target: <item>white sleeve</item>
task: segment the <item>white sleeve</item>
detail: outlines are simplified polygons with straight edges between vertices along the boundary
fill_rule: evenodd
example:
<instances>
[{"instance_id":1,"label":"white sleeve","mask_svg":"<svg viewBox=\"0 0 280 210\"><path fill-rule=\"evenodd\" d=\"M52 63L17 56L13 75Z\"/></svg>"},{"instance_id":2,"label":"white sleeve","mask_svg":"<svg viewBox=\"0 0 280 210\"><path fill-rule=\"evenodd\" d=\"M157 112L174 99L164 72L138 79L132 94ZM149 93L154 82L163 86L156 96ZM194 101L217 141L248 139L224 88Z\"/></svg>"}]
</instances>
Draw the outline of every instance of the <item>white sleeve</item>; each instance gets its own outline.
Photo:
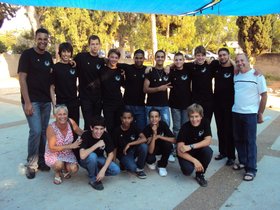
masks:
<instances>
[{"instance_id":1,"label":"white sleeve","mask_svg":"<svg viewBox=\"0 0 280 210\"><path fill-rule=\"evenodd\" d=\"M267 92L266 80L265 79L263 75L261 75L257 77L258 90L259 94L261 94L265 92Z\"/></svg>"}]
</instances>

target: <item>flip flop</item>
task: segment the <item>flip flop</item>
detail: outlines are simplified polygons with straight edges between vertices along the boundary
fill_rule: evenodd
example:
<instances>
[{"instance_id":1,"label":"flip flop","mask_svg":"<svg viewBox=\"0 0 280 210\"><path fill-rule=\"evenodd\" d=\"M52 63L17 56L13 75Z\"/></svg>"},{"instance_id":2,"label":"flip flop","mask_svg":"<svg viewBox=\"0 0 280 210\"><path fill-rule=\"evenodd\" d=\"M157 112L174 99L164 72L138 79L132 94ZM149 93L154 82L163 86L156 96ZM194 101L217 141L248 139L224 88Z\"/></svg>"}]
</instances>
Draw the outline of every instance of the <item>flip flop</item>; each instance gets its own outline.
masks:
<instances>
[{"instance_id":1,"label":"flip flop","mask_svg":"<svg viewBox=\"0 0 280 210\"><path fill-rule=\"evenodd\" d=\"M62 181L61 177L54 177L54 179L53 183L57 185L61 184L62 182Z\"/></svg>"},{"instance_id":2,"label":"flip flop","mask_svg":"<svg viewBox=\"0 0 280 210\"><path fill-rule=\"evenodd\" d=\"M255 176L253 173L250 173L248 172L244 174L243 180L246 181L253 181Z\"/></svg>"},{"instance_id":3,"label":"flip flop","mask_svg":"<svg viewBox=\"0 0 280 210\"><path fill-rule=\"evenodd\" d=\"M66 179L70 179L71 177L71 173L69 172L63 172L63 178Z\"/></svg>"},{"instance_id":4,"label":"flip flop","mask_svg":"<svg viewBox=\"0 0 280 210\"><path fill-rule=\"evenodd\" d=\"M245 168L245 165L241 164L234 164L232 168L234 169L232 170L241 170Z\"/></svg>"}]
</instances>

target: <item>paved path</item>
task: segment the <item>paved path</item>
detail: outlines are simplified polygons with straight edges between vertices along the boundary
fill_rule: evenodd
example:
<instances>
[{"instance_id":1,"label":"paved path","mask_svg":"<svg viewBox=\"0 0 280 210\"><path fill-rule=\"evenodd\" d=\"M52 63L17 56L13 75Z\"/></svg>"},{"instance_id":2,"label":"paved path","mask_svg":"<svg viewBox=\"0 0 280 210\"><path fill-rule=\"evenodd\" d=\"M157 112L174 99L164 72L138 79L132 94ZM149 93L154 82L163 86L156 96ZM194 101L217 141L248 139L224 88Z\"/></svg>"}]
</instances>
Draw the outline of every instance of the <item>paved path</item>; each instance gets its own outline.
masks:
<instances>
[{"instance_id":1,"label":"paved path","mask_svg":"<svg viewBox=\"0 0 280 210\"><path fill-rule=\"evenodd\" d=\"M29 180L25 178L23 166L26 157L28 128L20 103L19 89L16 87L0 89L0 165L1 169L0 178L0 209L56 210L88 209L95 210L153 210L192 209L205 210L220 209L224 210L243 209L261 210L268 209L280 209L280 184L279 180L280 170L280 139L279 135L280 123L280 112L268 108L265 114L270 118L258 127L258 174L254 181L249 183L242 181L242 172L234 172L231 168L224 166L225 160L218 161L212 160L206 175L209 180L208 188L200 188L192 176L188 177L182 175L177 161L168 165L168 177L161 177L154 171L147 170L148 179L140 180L132 174L124 172L115 177L106 177L104 181L104 190L99 192L92 189L87 183L87 172L81 168L76 176L59 186L52 184L53 172L38 172L34 180ZM212 122L213 142L212 147L215 156L217 152L216 127Z\"/></svg>"}]
</instances>

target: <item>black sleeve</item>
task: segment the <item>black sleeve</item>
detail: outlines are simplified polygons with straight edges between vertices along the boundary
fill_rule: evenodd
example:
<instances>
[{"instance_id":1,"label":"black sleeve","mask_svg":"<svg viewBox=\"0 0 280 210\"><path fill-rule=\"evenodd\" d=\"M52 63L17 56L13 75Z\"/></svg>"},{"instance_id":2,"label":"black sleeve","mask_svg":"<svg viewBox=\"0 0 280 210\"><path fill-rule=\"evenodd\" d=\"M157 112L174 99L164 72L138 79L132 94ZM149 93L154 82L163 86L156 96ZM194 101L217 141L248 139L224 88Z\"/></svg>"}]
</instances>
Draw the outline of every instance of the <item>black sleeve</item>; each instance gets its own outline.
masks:
<instances>
[{"instance_id":1,"label":"black sleeve","mask_svg":"<svg viewBox=\"0 0 280 210\"><path fill-rule=\"evenodd\" d=\"M91 131L87 131L83 133L81 137L82 141L81 146L80 144L80 149L84 148L82 149L88 149L88 144L87 144L89 137L90 133L89 132Z\"/></svg>"},{"instance_id":2,"label":"black sleeve","mask_svg":"<svg viewBox=\"0 0 280 210\"><path fill-rule=\"evenodd\" d=\"M174 135L168 126L165 122L162 122L163 129L164 133L165 136L170 137L174 137Z\"/></svg>"},{"instance_id":3,"label":"black sleeve","mask_svg":"<svg viewBox=\"0 0 280 210\"><path fill-rule=\"evenodd\" d=\"M115 148L114 145L113 141L108 133L103 133L105 134L104 136L105 146L105 150L108 156L109 153L113 152L114 148Z\"/></svg>"},{"instance_id":4,"label":"black sleeve","mask_svg":"<svg viewBox=\"0 0 280 210\"><path fill-rule=\"evenodd\" d=\"M30 57L28 52L30 51L25 50L20 57L19 62L18 69L18 73L21 72L28 73L30 64L29 56Z\"/></svg>"},{"instance_id":5,"label":"black sleeve","mask_svg":"<svg viewBox=\"0 0 280 210\"><path fill-rule=\"evenodd\" d=\"M129 64L123 63L119 63L118 62L117 67L124 70L125 72L129 66Z\"/></svg>"},{"instance_id":6,"label":"black sleeve","mask_svg":"<svg viewBox=\"0 0 280 210\"><path fill-rule=\"evenodd\" d=\"M208 136L212 136L210 123L208 119L204 119L203 121L204 127L204 129L205 133L204 131L204 137Z\"/></svg>"},{"instance_id":7,"label":"black sleeve","mask_svg":"<svg viewBox=\"0 0 280 210\"><path fill-rule=\"evenodd\" d=\"M177 138L177 143L180 142L185 142L187 138L187 130L185 125L184 125L180 128Z\"/></svg>"},{"instance_id":8,"label":"black sleeve","mask_svg":"<svg viewBox=\"0 0 280 210\"><path fill-rule=\"evenodd\" d=\"M151 80L151 78L152 70L147 73L145 73L145 78L149 80L150 82Z\"/></svg>"},{"instance_id":9,"label":"black sleeve","mask_svg":"<svg viewBox=\"0 0 280 210\"><path fill-rule=\"evenodd\" d=\"M118 139L119 135L119 127L115 128L115 130L113 132L112 139L114 147L115 148L117 148L119 144L119 137Z\"/></svg>"},{"instance_id":10,"label":"black sleeve","mask_svg":"<svg viewBox=\"0 0 280 210\"><path fill-rule=\"evenodd\" d=\"M146 138L149 138L151 135L151 129L149 125L147 125L142 132Z\"/></svg>"}]
</instances>

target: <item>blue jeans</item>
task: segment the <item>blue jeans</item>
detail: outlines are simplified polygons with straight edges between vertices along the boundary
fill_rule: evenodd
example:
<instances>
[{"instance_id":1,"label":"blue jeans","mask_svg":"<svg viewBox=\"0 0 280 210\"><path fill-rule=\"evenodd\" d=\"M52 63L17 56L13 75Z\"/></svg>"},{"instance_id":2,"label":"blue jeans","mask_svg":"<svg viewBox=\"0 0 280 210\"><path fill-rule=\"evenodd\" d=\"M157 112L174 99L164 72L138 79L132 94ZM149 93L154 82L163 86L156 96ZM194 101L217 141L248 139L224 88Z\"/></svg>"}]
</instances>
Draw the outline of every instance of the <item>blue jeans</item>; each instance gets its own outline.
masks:
<instances>
[{"instance_id":1,"label":"blue jeans","mask_svg":"<svg viewBox=\"0 0 280 210\"><path fill-rule=\"evenodd\" d=\"M146 111L146 123L148 126L149 122L149 111L152 109L156 109L160 111L160 115L162 120L167 123L168 126L170 126L170 116L169 107L167 106L147 106L145 107Z\"/></svg>"},{"instance_id":2,"label":"blue jeans","mask_svg":"<svg viewBox=\"0 0 280 210\"><path fill-rule=\"evenodd\" d=\"M188 121L188 115L186 109L179 109L171 108L171 112L173 123L173 132L176 138L177 138L179 131L182 125Z\"/></svg>"},{"instance_id":3,"label":"blue jeans","mask_svg":"<svg viewBox=\"0 0 280 210\"><path fill-rule=\"evenodd\" d=\"M99 169L103 167L106 161L106 158L102 156L97 156L97 154L93 152L91 153L90 153L86 159L80 159L80 165L88 171L88 173L90 180L94 182L96 181L96 177L99 172ZM106 176L112 176L116 175L120 173L120 169L118 165L112 161L107 169L105 173Z\"/></svg>"},{"instance_id":4,"label":"blue jeans","mask_svg":"<svg viewBox=\"0 0 280 210\"><path fill-rule=\"evenodd\" d=\"M34 111L32 115L30 116L25 115L29 126L28 148L27 165L27 166L33 169L37 169L38 168L38 164L40 165L45 163L44 158L45 149L46 143L46 130L49 122L51 109L51 103L49 102L32 102L32 106ZM23 110L24 108L24 104L22 104Z\"/></svg>"},{"instance_id":5,"label":"blue jeans","mask_svg":"<svg viewBox=\"0 0 280 210\"><path fill-rule=\"evenodd\" d=\"M144 169L146 159L148 150L148 145L146 144L139 144L141 145L136 145L129 149L127 153L127 155L123 155L120 159L120 161L128 171L135 172L136 172L136 169L140 169L140 170ZM135 158L137 157L137 162L135 162Z\"/></svg>"},{"instance_id":6,"label":"blue jeans","mask_svg":"<svg viewBox=\"0 0 280 210\"><path fill-rule=\"evenodd\" d=\"M134 122L135 120L136 125L141 131L145 128L146 124L146 118L145 114L146 114L145 110L145 106L138 106L126 105L125 108L133 113L134 117Z\"/></svg>"},{"instance_id":7,"label":"blue jeans","mask_svg":"<svg viewBox=\"0 0 280 210\"><path fill-rule=\"evenodd\" d=\"M240 163L245 165L245 171L251 173L256 174L257 170L257 147L256 143L257 121L257 114L244 114L234 113L233 111L233 135L235 144L238 154L238 158Z\"/></svg>"}]
</instances>

